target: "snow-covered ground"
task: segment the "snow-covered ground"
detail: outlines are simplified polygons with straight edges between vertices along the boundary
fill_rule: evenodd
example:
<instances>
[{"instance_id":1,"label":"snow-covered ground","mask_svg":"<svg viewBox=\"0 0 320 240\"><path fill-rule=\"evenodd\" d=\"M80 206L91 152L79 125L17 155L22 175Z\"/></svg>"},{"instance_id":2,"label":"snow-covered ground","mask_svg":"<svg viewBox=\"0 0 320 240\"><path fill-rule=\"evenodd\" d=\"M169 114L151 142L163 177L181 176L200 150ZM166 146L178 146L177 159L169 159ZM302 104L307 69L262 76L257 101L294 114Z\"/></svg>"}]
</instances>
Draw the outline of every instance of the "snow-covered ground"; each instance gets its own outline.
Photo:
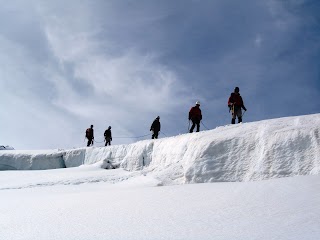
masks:
<instances>
[{"instance_id":1,"label":"snow-covered ground","mask_svg":"<svg viewBox=\"0 0 320 240\"><path fill-rule=\"evenodd\" d=\"M65 150L27 151L0 151L0 168L7 171L0 172L0 239L174 239L319 239L320 232L320 114L304 116L283 118L220 127L213 130L154 140L146 140L127 145L85 148Z\"/></svg>"}]
</instances>

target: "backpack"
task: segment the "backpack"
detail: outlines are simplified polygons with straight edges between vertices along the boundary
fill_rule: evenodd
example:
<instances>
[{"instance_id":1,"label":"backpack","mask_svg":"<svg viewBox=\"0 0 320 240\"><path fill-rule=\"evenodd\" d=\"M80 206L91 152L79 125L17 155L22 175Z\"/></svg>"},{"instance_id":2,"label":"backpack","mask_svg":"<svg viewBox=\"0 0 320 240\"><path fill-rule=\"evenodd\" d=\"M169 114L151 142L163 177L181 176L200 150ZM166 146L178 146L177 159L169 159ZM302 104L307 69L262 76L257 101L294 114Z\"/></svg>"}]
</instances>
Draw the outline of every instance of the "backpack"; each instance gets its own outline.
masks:
<instances>
[{"instance_id":1,"label":"backpack","mask_svg":"<svg viewBox=\"0 0 320 240\"><path fill-rule=\"evenodd\" d=\"M85 134L86 138L90 138L91 137L90 134L91 136L90 132L90 128L86 129L86 136Z\"/></svg>"}]
</instances>

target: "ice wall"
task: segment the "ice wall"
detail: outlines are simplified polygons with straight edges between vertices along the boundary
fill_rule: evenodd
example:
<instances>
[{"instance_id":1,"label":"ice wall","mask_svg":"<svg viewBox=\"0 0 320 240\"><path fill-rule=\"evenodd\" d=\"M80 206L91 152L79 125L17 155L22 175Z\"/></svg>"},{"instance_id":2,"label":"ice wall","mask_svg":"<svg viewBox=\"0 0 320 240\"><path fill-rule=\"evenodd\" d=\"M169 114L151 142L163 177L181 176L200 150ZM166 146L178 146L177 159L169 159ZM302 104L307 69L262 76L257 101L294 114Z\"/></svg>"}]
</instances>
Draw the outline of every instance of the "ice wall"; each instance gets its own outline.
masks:
<instances>
[{"instance_id":1,"label":"ice wall","mask_svg":"<svg viewBox=\"0 0 320 240\"><path fill-rule=\"evenodd\" d=\"M155 140L146 140L127 145L119 145L104 147L96 147L84 148L62 151L32 152L0 151L0 169L48 169L64 167L75 167L85 164L101 163L101 167L119 166L130 171L141 171L145 174L149 174L161 180L163 184L170 183L191 183L225 181L248 181L300 175L320 174L320 114L313 115L275 119L256 122L224 126L212 130Z\"/></svg>"},{"instance_id":2,"label":"ice wall","mask_svg":"<svg viewBox=\"0 0 320 240\"><path fill-rule=\"evenodd\" d=\"M65 168L64 158L63 160L64 153L60 151L56 150L36 151L21 151L8 150L0 152L0 170L40 170L60 168Z\"/></svg>"}]
</instances>

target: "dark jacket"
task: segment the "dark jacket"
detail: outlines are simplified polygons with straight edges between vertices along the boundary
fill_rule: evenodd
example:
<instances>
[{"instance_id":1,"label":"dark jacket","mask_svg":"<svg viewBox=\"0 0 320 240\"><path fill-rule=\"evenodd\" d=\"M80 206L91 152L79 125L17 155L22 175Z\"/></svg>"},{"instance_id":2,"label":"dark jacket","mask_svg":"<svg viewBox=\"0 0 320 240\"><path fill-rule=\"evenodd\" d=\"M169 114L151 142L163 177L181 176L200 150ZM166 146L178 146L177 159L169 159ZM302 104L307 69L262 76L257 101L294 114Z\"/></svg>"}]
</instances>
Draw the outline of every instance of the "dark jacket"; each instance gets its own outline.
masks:
<instances>
[{"instance_id":1,"label":"dark jacket","mask_svg":"<svg viewBox=\"0 0 320 240\"><path fill-rule=\"evenodd\" d=\"M236 108L237 107L243 108L246 112L246 109L244 105L243 100L239 93L233 92L230 96L228 100L228 105L230 108L233 104Z\"/></svg>"},{"instance_id":2,"label":"dark jacket","mask_svg":"<svg viewBox=\"0 0 320 240\"><path fill-rule=\"evenodd\" d=\"M201 110L197 104L196 106L192 107L189 112L189 120L202 120L202 115Z\"/></svg>"},{"instance_id":3,"label":"dark jacket","mask_svg":"<svg viewBox=\"0 0 320 240\"><path fill-rule=\"evenodd\" d=\"M94 132L93 128L88 128L86 131L86 138L91 139L95 138L94 137Z\"/></svg>"},{"instance_id":4,"label":"dark jacket","mask_svg":"<svg viewBox=\"0 0 320 240\"><path fill-rule=\"evenodd\" d=\"M151 130L155 132L159 132L161 128L161 125L159 119L155 119L152 124L150 128L150 132Z\"/></svg>"},{"instance_id":5,"label":"dark jacket","mask_svg":"<svg viewBox=\"0 0 320 240\"><path fill-rule=\"evenodd\" d=\"M107 129L106 131L105 129L104 135L105 139L110 138L112 141L112 136L111 129Z\"/></svg>"}]
</instances>

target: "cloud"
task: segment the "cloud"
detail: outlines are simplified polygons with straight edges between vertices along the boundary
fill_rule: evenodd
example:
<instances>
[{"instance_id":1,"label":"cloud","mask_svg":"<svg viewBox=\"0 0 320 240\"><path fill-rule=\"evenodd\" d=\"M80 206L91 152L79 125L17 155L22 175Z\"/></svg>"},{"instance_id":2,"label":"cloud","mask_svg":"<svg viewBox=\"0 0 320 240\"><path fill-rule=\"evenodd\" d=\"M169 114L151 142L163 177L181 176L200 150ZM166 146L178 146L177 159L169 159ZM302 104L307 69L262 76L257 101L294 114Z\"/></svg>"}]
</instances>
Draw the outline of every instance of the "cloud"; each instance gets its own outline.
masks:
<instances>
[{"instance_id":1,"label":"cloud","mask_svg":"<svg viewBox=\"0 0 320 240\"><path fill-rule=\"evenodd\" d=\"M229 123L230 116L226 107L227 98L235 86L240 86L248 111L244 120L249 121L298 114L314 113L320 110L318 106L307 104L319 94L318 70L319 50L319 21L317 10L320 4L315 1L260 1L248 0L239 2L229 1L138 1L40 1L34 0L27 3L12 1L0 10L0 65L1 101L6 103L0 116L5 125L10 125L10 131L1 128L0 144L13 145L16 149L24 147L35 148L83 146L83 130L91 124L95 124L96 134L103 133L105 127L111 125L115 136L140 136L146 134L153 119L160 114L164 133L171 135L187 132L187 112L196 100L201 100L204 117L204 124L210 128ZM18 124L21 118L28 126L34 122L38 128L49 130L50 139L43 140L43 134L34 134L34 140L20 140L13 124ZM115 143L129 142L133 139L117 139ZM25 127L24 130L33 134L35 128ZM66 137L61 138L60 127ZM9 135L12 142L5 142ZM294 109L287 105L294 104Z\"/></svg>"}]
</instances>

